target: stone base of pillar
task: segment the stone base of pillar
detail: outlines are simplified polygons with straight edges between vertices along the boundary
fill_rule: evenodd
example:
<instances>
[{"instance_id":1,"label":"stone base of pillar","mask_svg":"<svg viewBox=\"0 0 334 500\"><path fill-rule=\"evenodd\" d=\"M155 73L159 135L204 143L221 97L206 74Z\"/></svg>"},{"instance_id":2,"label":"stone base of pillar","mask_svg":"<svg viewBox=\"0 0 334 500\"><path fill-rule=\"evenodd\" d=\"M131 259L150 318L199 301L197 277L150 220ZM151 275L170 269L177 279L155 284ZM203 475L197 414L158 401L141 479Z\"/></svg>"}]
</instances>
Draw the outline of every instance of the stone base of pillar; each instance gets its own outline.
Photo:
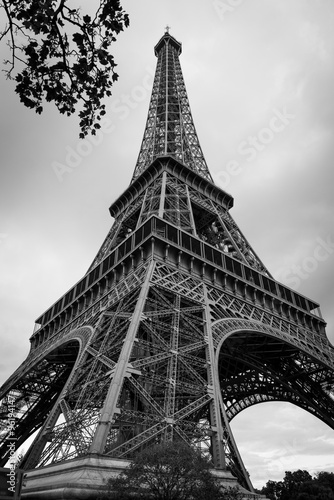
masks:
<instances>
[{"instance_id":1,"label":"stone base of pillar","mask_svg":"<svg viewBox=\"0 0 334 500\"><path fill-rule=\"evenodd\" d=\"M130 461L102 456L93 455L43 467L25 472L23 480L21 496L22 500L95 500L103 495L107 490L107 484L109 479L118 475L129 465ZM218 480L223 487L233 487L238 486L237 480L230 472L222 470L212 470L213 474ZM244 493L244 499L258 499L262 497L252 494L239 486L240 490Z\"/></svg>"},{"instance_id":2,"label":"stone base of pillar","mask_svg":"<svg viewBox=\"0 0 334 500\"><path fill-rule=\"evenodd\" d=\"M22 489L22 499L37 500L85 500L96 499L107 490L107 483L109 478L117 476L129 465L129 461L101 456L87 456L89 457L80 458L28 471L24 474Z\"/></svg>"}]
</instances>

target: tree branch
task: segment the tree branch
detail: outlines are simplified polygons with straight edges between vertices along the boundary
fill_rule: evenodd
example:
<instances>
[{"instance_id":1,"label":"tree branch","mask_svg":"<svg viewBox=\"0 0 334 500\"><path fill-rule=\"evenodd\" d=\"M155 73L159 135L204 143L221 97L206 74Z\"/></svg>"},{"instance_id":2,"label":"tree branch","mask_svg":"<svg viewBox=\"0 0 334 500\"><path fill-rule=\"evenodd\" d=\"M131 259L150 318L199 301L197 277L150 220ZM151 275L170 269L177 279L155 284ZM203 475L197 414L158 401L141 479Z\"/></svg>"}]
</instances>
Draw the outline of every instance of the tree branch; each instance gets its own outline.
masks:
<instances>
[{"instance_id":1,"label":"tree branch","mask_svg":"<svg viewBox=\"0 0 334 500\"><path fill-rule=\"evenodd\" d=\"M79 112L81 133L81 138L90 131L94 134L96 128L100 127L98 122L105 113L105 107L100 101L111 94L110 89L118 76L114 71L115 63L109 47L116 39L116 35L129 25L128 15L123 11L119 0L99 0L97 9L94 16L84 15L76 8L71 9L69 5L73 0L50 0L41 3L34 0L3 0L2 4L9 22L0 34L0 41L9 37L8 45L11 51L10 68L6 72L8 77L17 82L16 90L22 103L40 114L43 109L41 105L43 99L54 102L60 112L69 115L75 112L77 106L81 103L82 108ZM23 64L23 69L13 77L16 60ZM26 41L18 45L16 38L22 34ZM17 55L18 49L22 52L22 58Z\"/></svg>"},{"instance_id":2,"label":"tree branch","mask_svg":"<svg viewBox=\"0 0 334 500\"><path fill-rule=\"evenodd\" d=\"M11 67L9 71L7 69L7 78L11 78L11 74L15 66L15 51L17 47L16 47L14 39L14 32L13 28L14 24L12 20L10 11L6 0L3 0L3 5L8 19L9 25L4 37L9 31L12 44L11 47L12 52L12 56ZM1 36L0 40L2 40L3 36Z\"/></svg>"}]
</instances>

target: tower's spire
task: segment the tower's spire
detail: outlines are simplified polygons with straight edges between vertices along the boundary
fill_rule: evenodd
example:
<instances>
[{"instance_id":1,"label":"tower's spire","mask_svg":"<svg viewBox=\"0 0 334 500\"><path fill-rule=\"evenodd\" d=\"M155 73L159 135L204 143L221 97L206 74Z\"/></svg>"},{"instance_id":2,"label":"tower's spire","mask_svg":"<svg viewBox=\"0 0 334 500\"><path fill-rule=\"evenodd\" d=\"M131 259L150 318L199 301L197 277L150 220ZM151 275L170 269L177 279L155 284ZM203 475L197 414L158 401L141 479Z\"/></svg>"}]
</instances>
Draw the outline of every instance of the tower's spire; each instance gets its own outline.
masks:
<instances>
[{"instance_id":1,"label":"tower's spire","mask_svg":"<svg viewBox=\"0 0 334 500\"><path fill-rule=\"evenodd\" d=\"M158 59L146 126L140 151L133 176L133 180L138 177L158 156L169 156L173 157L206 179L212 181L204 156L199 143L192 117L179 59L182 49L181 44L169 34L170 27L166 26L166 31L155 47L155 54Z\"/></svg>"}]
</instances>

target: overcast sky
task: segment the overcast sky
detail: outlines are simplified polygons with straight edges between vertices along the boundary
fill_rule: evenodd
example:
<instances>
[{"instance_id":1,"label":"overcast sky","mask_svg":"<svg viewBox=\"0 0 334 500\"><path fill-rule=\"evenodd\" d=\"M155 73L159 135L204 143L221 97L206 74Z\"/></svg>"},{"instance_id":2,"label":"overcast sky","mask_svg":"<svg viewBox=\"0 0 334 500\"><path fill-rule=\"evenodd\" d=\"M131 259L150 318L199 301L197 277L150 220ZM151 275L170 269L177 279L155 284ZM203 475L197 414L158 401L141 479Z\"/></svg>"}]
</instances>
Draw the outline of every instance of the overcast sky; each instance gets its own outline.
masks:
<instances>
[{"instance_id":1,"label":"overcast sky","mask_svg":"<svg viewBox=\"0 0 334 500\"><path fill-rule=\"evenodd\" d=\"M120 77L107 104L107 122L97 143L79 141L78 119L62 117L49 104L41 116L23 107L15 96L13 84L1 77L1 180L0 246L1 266L0 299L1 303L0 332L1 339L0 384L6 379L26 356L35 319L79 279L86 272L111 224L108 207L130 182L143 135L156 61L153 50L168 23L172 35L182 43L181 63L197 132L210 170L217 184L234 196L235 205L231 213L255 250L275 278L321 304L329 339L334 343L333 279L334 275L333 181L334 67L334 4L332 0L158 0L122 0L130 16L130 27L119 37L114 49ZM315 418L289 404L269 403L243 411L231 424L253 484L260 487L268 480L281 480L285 470L307 469L312 474L321 470L333 471L334 432ZM0 60L9 57L3 44L0 48Z\"/></svg>"}]
</instances>

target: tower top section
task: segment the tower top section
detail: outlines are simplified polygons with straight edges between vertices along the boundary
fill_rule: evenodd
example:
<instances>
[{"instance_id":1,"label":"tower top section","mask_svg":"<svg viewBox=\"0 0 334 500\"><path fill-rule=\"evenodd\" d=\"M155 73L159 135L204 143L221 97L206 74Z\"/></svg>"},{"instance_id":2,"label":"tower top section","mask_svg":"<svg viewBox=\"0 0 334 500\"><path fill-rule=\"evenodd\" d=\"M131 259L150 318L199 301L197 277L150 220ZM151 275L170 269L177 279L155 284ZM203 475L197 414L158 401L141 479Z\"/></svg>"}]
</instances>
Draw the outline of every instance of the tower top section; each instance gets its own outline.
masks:
<instances>
[{"instance_id":1,"label":"tower top section","mask_svg":"<svg viewBox=\"0 0 334 500\"><path fill-rule=\"evenodd\" d=\"M159 57L159 52L163 49L164 49L166 44L170 44L173 48L175 48L178 53L178 55L180 55L182 51L182 44L169 34L169 28L167 25L166 30L166 31L162 38L159 41L154 48L154 50L156 57Z\"/></svg>"},{"instance_id":2,"label":"tower top section","mask_svg":"<svg viewBox=\"0 0 334 500\"><path fill-rule=\"evenodd\" d=\"M183 45L170 35L167 26L166 31L154 48L155 54L158 59L144 135L132 180L133 181L159 157L172 157L207 180L213 182L201 149L193 121L179 59Z\"/></svg>"}]
</instances>

